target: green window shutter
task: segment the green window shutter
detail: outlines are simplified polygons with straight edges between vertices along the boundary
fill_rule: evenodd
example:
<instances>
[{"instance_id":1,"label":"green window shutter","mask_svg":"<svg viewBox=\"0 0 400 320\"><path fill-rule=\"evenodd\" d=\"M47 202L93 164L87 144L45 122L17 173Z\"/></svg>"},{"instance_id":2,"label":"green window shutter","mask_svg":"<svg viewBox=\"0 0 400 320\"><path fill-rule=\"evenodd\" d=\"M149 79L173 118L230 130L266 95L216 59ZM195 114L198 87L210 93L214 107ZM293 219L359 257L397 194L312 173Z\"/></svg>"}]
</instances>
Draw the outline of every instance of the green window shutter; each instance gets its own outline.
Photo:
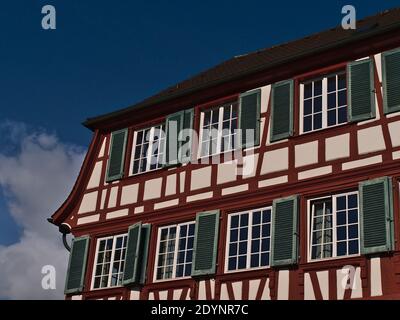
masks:
<instances>
[{"instance_id":1,"label":"green window shutter","mask_svg":"<svg viewBox=\"0 0 400 320\"><path fill-rule=\"evenodd\" d=\"M393 208L392 185L390 178L385 177L379 179L363 182L359 184L360 204L361 253L368 254L391 251L394 247L393 214Z\"/></svg>"},{"instance_id":2,"label":"green window shutter","mask_svg":"<svg viewBox=\"0 0 400 320\"><path fill-rule=\"evenodd\" d=\"M261 90L259 89L254 91L244 93L240 95L239 112L239 127L242 133L242 140L241 142L242 148L248 148L260 145L260 124L261 102ZM253 130L253 135L249 141L247 140L246 130Z\"/></svg>"},{"instance_id":3,"label":"green window shutter","mask_svg":"<svg viewBox=\"0 0 400 320\"><path fill-rule=\"evenodd\" d=\"M123 178L124 170L124 165L126 145L128 129L124 129L119 131L113 132L111 135L111 140L110 157L108 162L107 175L106 181L109 182Z\"/></svg>"},{"instance_id":4,"label":"green window shutter","mask_svg":"<svg viewBox=\"0 0 400 320\"><path fill-rule=\"evenodd\" d=\"M148 259L149 244L150 240L151 225L149 224L143 224L141 230L141 235L139 252L138 273L138 281L140 284L144 284L146 280L147 263Z\"/></svg>"},{"instance_id":5,"label":"green window shutter","mask_svg":"<svg viewBox=\"0 0 400 320\"><path fill-rule=\"evenodd\" d=\"M141 232L142 226L140 222L136 224L129 227L126 253L124 274L123 285L127 285L137 283L138 279L138 271L139 267L138 266L140 247Z\"/></svg>"},{"instance_id":6,"label":"green window shutter","mask_svg":"<svg viewBox=\"0 0 400 320\"><path fill-rule=\"evenodd\" d=\"M349 63L347 67L348 97L348 115L349 121L353 122L370 119L375 117L375 105L374 82L374 65L371 59L363 60Z\"/></svg>"},{"instance_id":7,"label":"green window shutter","mask_svg":"<svg viewBox=\"0 0 400 320\"><path fill-rule=\"evenodd\" d=\"M384 108L385 114L391 113L396 111L400 111L400 49L396 49L398 50L389 51L382 54L383 85L384 97Z\"/></svg>"},{"instance_id":8,"label":"green window shutter","mask_svg":"<svg viewBox=\"0 0 400 320\"><path fill-rule=\"evenodd\" d=\"M191 161L192 151L192 146L193 140L192 131L189 136L179 142L179 146L182 147L182 154L180 154L180 162L183 163L187 163ZM193 130L194 116L194 111L193 109L189 109L184 111L183 130Z\"/></svg>"},{"instance_id":9,"label":"green window shutter","mask_svg":"<svg viewBox=\"0 0 400 320\"><path fill-rule=\"evenodd\" d=\"M293 110L294 80L288 80L286 81L280 82L272 85L271 108L271 127L270 138L271 142L280 140L285 139L293 135Z\"/></svg>"},{"instance_id":10,"label":"green window shutter","mask_svg":"<svg viewBox=\"0 0 400 320\"><path fill-rule=\"evenodd\" d=\"M218 243L219 221L219 211L214 211L210 212L206 212L198 213L196 219L194 247L192 270L192 276L198 276L214 274L216 271L217 247Z\"/></svg>"},{"instance_id":11,"label":"green window shutter","mask_svg":"<svg viewBox=\"0 0 400 320\"><path fill-rule=\"evenodd\" d=\"M176 113L168 116L166 120L166 136L165 165L168 166L176 165L180 163L179 160L178 153L180 145L179 140L179 132L183 129L185 112L183 111Z\"/></svg>"},{"instance_id":12,"label":"green window shutter","mask_svg":"<svg viewBox=\"0 0 400 320\"><path fill-rule=\"evenodd\" d=\"M65 291L65 294L71 294L83 292L84 284L86 267L88 250L89 242L89 237L82 237L73 239L72 247L69 259L68 271L67 272Z\"/></svg>"},{"instance_id":13,"label":"green window shutter","mask_svg":"<svg viewBox=\"0 0 400 320\"><path fill-rule=\"evenodd\" d=\"M296 264L298 260L298 196L292 196L292 197L275 200L273 203L272 222L271 243L271 266L287 266Z\"/></svg>"}]
</instances>

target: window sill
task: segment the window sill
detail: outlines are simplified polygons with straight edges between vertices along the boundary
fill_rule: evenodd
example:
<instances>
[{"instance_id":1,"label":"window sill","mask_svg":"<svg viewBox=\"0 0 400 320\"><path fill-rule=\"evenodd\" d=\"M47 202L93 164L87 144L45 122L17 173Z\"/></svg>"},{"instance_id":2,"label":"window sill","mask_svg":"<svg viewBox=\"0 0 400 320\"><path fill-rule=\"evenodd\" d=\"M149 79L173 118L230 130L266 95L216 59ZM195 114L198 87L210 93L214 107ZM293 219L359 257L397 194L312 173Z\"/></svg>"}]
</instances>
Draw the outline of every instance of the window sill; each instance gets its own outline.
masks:
<instances>
[{"instance_id":1,"label":"window sill","mask_svg":"<svg viewBox=\"0 0 400 320\"><path fill-rule=\"evenodd\" d=\"M160 279L158 280L154 279L152 283L152 284L165 283L171 282L184 280L191 279L193 278L191 276L187 276L185 277L172 278L166 279Z\"/></svg>"},{"instance_id":2,"label":"window sill","mask_svg":"<svg viewBox=\"0 0 400 320\"><path fill-rule=\"evenodd\" d=\"M305 263L308 264L320 263L327 262L341 260L345 260L353 258L361 257L361 254L352 254L354 255L338 256L339 257L326 258L313 260L307 259L309 260Z\"/></svg>"},{"instance_id":3,"label":"window sill","mask_svg":"<svg viewBox=\"0 0 400 320\"><path fill-rule=\"evenodd\" d=\"M248 268L237 270L232 270L230 271L226 269L225 268L224 273L225 275L238 274L246 272L256 271L263 270L267 270L271 269L271 266L269 264L268 266L256 267L252 268Z\"/></svg>"}]
</instances>

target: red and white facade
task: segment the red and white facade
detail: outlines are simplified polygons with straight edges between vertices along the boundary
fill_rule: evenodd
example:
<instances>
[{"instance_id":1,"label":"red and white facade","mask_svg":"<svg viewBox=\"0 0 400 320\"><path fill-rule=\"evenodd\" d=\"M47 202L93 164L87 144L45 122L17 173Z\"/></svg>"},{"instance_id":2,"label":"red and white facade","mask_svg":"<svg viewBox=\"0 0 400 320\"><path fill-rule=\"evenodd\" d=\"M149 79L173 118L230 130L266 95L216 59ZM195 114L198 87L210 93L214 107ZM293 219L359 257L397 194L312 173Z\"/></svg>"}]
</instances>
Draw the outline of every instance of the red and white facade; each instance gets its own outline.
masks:
<instances>
[{"instance_id":1,"label":"red and white facade","mask_svg":"<svg viewBox=\"0 0 400 320\"><path fill-rule=\"evenodd\" d=\"M67 200L53 216L53 223L68 225L75 237L90 236L83 292L66 295L67 299L190 300L227 300L348 299L382 299L400 298L400 162L400 112L384 113L382 53L400 47L400 33L396 31L381 34L303 58L296 59L272 70L263 70L234 81L221 84L166 101L156 106L99 121L94 130L94 136L76 184ZM256 89L261 89L260 110L260 142L258 146L242 150L242 160L227 161L217 164L199 164L191 163L132 174L133 163L138 131L162 123L169 114L189 107L194 109L194 129L200 133L205 110L237 102L240 94ZM333 221L334 226L321 228L326 233L333 228L334 237L327 251L312 253L313 232L318 229L312 226L316 199L357 193L360 182L389 176L393 185L394 251L372 255L362 255L359 249L351 249L349 216L347 222L347 254L339 255L339 221ZM248 241L245 267L229 269L229 263L232 225L231 216L240 212L250 213L254 222L256 218L251 212L272 207L274 200L299 195L299 229L298 264L286 267L261 266L253 268L249 251L252 244ZM310 80L321 79L333 74L346 73L348 62L371 58L374 72L375 117L365 121L344 123L307 132L304 127L305 105L305 86ZM220 214L215 274L198 278L190 276L157 280L157 262L160 257L160 231L163 227L194 222L198 212L219 210ZM138 287L106 284L103 288L95 288L95 271L101 239L127 234L129 227L138 222L151 225L145 283ZM271 143L271 100L273 84L286 79L294 80L293 123L293 136ZM112 182L106 182L107 168L110 155L111 133L128 127L123 177ZM326 83L322 79L322 105L327 106ZM199 146L195 145L192 157L199 157ZM339 208L331 208L328 212L339 215ZM209 158L223 158L220 153ZM265 238L260 239L259 245L263 245ZM359 245L359 227L356 236Z\"/></svg>"}]
</instances>

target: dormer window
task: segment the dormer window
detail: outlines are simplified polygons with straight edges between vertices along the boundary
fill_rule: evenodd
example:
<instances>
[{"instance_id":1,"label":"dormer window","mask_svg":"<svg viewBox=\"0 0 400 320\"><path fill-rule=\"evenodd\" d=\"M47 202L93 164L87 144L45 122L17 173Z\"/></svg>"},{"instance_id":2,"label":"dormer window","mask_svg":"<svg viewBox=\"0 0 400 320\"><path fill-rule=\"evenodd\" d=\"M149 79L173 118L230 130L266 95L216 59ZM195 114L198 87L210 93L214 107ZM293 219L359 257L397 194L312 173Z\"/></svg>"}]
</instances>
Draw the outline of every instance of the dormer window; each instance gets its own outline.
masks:
<instances>
[{"instance_id":1,"label":"dormer window","mask_svg":"<svg viewBox=\"0 0 400 320\"><path fill-rule=\"evenodd\" d=\"M346 72L341 72L304 82L300 86L300 100L301 120L300 127L302 133L305 133L314 131L343 124L348 122L347 111L347 93Z\"/></svg>"}]
</instances>

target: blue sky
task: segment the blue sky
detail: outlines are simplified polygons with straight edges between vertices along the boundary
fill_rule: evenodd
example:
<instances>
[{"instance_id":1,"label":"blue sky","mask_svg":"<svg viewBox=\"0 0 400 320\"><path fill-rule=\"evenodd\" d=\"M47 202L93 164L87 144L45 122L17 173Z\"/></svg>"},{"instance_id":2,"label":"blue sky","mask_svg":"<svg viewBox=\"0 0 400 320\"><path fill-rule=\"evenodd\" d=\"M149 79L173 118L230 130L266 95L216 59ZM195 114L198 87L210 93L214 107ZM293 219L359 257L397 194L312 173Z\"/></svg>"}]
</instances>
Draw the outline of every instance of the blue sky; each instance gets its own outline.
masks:
<instances>
[{"instance_id":1,"label":"blue sky","mask_svg":"<svg viewBox=\"0 0 400 320\"><path fill-rule=\"evenodd\" d=\"M71 145L87 147L92 133L81 125L86 118L129 106L164 88L234 56L299 38L341 24L341 7L346 4L354 5L360 18L400 5L399 0L327 1L258 1L208 1L149 1L29 0L11 0L0 3L0 154L8 160L15 157L21 165L23 146L22 141L38 145L42 153L48 151L42 143L28 138L39 133L58 139L66 155ZM18 196L9 185L0 185L0 248L19 242L24 228L10 207ZM57 11L57 30L47 32L41 28L41 7L47 4L54 5ZM6 121L25 126L20 142L1 129L1 124ZM50 216L58 203L51 204L43 216ZM57 203L67 196L64 190ZM77 165L68 177L77 173ZM51 183L52 176L44 177Z\"/></svg>"}]
</instances>

